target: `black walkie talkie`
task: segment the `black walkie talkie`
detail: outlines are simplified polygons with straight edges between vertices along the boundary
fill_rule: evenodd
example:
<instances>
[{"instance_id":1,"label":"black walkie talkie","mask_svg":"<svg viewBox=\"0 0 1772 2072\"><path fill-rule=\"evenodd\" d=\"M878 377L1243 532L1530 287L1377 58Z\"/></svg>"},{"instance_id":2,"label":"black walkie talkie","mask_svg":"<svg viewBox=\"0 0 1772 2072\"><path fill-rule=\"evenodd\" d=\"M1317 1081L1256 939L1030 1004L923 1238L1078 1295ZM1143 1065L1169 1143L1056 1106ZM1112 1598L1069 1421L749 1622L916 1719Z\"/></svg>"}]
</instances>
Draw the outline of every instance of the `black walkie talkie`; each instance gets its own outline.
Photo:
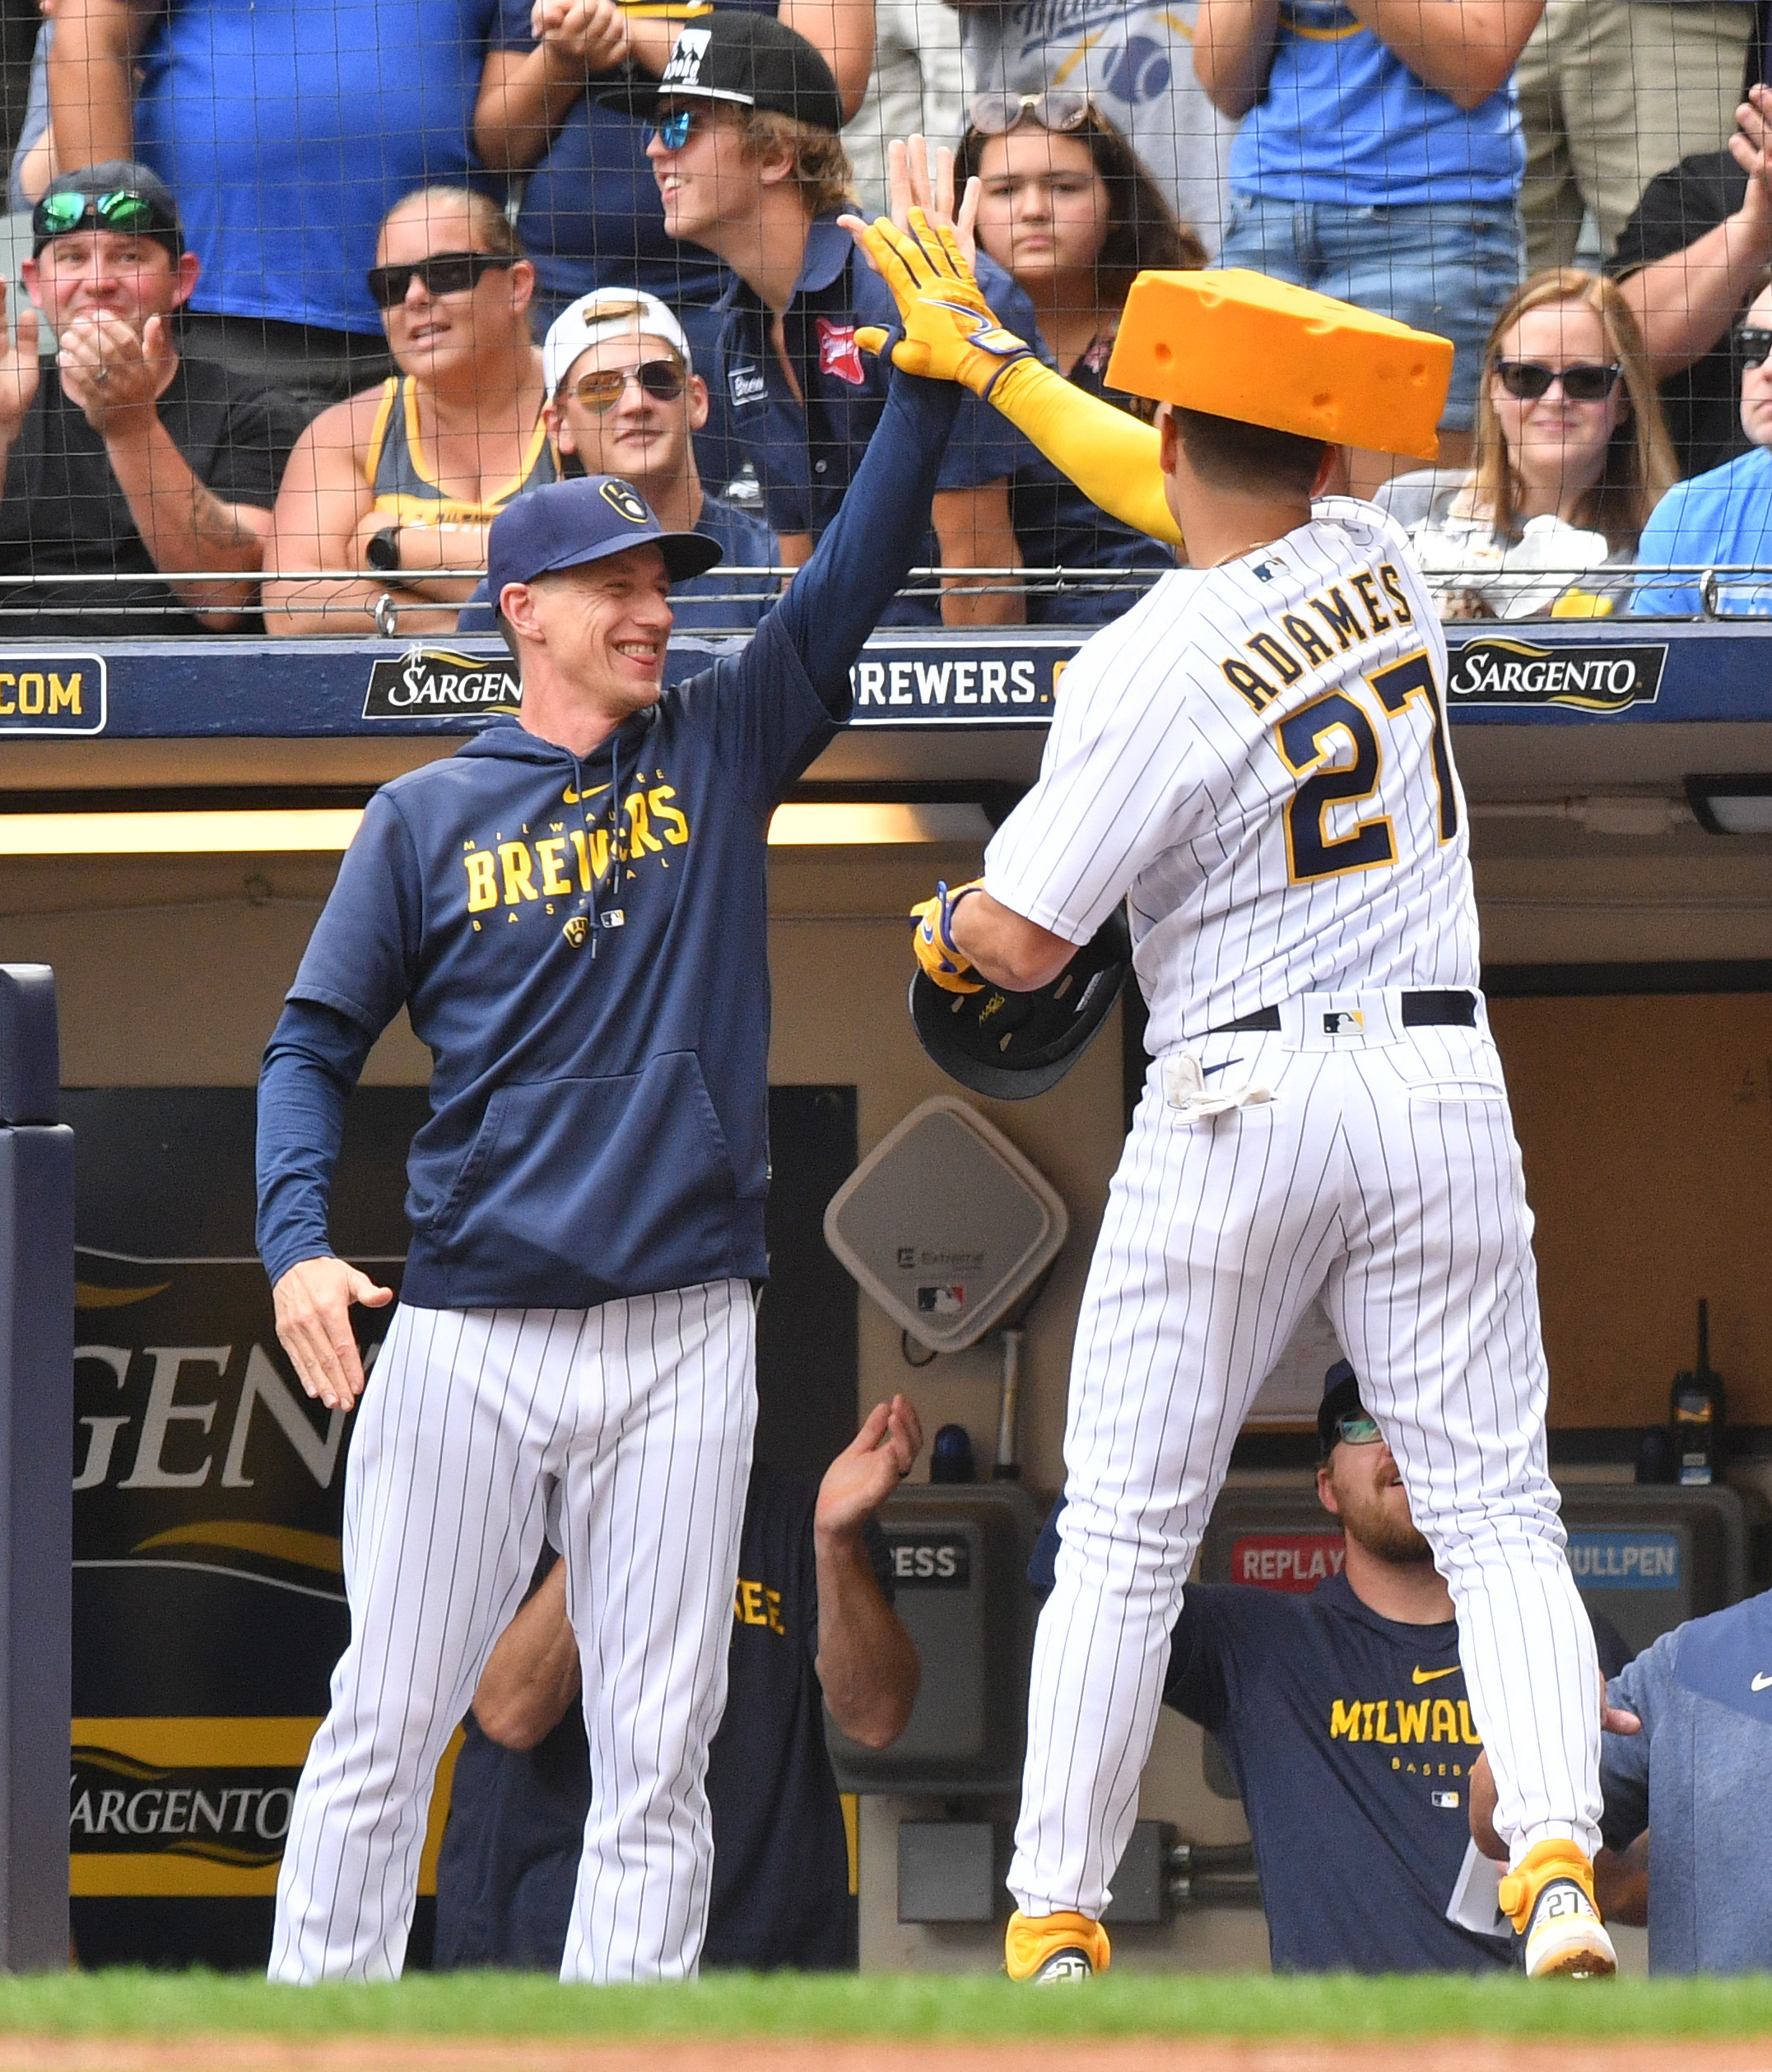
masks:
<instances>
[{"instance_id":1,"label":"black walkie talkie","mask_svg":"<svg viewBox=\"0 0 1772 2072\"><path fill-rule=\"evenodd\" d=\"M1700 1298L1698 1307L1698 1354L1695 1370L1682 1370L1675 1376L1672 1394L1672 1441L1677 1481L1683 1485L1708 1485L1719 1479L1722 1468L1724 1388L1722 1378L1710 1368L1709 1356L1708 1300Z\"/></svg>"}]
</instances>

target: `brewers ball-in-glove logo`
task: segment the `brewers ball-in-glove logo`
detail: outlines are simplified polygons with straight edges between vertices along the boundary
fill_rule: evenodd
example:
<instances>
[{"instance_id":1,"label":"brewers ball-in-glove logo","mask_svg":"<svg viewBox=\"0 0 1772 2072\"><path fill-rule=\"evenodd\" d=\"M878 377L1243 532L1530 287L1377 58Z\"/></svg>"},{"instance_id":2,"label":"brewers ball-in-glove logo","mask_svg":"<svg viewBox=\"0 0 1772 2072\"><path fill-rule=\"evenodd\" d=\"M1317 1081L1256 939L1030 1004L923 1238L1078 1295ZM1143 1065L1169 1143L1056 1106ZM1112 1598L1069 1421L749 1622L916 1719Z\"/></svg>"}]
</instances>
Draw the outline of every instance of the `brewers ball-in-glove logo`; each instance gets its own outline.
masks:
<instances>
[{"instance_id":1,"label":"brewers ball-in-glove logo","mask_svg":"<svg viewBox=\"0 0 1772 2072\"><path fill-rule=\"evenodd\" d=\"M600 495L624 518L636 525L645 525L652 523L652 515L647 505L630 484L612 478L601 485Z\"/></svg>"}]
</instances>

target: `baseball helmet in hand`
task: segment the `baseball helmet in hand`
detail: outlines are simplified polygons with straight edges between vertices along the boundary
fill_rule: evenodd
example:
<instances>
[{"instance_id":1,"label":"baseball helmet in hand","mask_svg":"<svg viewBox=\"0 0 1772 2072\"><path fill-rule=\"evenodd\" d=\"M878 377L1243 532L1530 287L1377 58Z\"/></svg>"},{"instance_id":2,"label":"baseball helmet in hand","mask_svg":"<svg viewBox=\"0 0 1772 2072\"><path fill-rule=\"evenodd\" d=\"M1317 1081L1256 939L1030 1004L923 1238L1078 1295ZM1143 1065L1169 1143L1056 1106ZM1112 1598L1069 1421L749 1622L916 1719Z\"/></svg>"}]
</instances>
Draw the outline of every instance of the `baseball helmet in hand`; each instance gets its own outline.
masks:
<instances>
[{"instance_id":1,"label":"baseball helmet in hand","mask_svg":"<svg viewBox=\"0 0 1772 2072\"><path fill-rule=\"evenodd\" d=\"M1055 980L1033 992L1015 992L988 983L972 992L944 991L919 969L910 983L909 1007L914 1029L927 1054L950 1076L972 1092L992 1099L1019 1100L1042 1094L1059 1081L1099 1032L1119 997L1132 964L1129 931L1123 908L1115 908L1090 942L1080 947Z\"/></svg>"}]
</instances>

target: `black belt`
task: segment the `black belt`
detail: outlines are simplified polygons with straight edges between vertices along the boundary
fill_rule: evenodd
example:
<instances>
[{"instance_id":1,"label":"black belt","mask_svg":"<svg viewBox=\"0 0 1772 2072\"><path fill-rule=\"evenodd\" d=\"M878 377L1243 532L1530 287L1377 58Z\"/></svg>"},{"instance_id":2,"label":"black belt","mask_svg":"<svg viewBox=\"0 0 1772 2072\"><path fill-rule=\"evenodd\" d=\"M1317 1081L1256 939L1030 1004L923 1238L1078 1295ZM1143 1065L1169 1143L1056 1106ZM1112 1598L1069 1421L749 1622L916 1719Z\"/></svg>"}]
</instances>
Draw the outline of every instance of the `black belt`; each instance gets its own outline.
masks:
<instances>
[{"instance_id":1,"label":"black belt","mask_svg":"<svg viewBox=\"0 0 1772 2072\"><path fill-rule=\"evenodd\" d=\"M1467 990L1408 992L1401 996L1401 1022L1405 1027L1476 1025L1476 996ZM1277 1032L1281 1025L1280 1008L1270 1006L1211 1030L1207 1034Z\"/></svg>"}]
</instances>

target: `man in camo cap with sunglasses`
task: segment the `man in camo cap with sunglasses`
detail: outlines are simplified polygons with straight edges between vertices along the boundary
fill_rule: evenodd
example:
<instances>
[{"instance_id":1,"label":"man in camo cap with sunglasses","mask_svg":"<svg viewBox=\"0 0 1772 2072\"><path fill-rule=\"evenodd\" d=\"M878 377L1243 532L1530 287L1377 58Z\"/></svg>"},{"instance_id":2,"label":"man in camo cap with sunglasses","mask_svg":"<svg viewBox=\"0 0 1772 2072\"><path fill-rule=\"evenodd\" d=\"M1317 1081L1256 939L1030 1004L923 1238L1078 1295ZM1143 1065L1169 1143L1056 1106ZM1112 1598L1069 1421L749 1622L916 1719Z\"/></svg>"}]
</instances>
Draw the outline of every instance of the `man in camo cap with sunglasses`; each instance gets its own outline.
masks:
<instances>
[{"instance_id":1,"label":"man in camo cap with sunglasses","mask_svg":"<svg viewBox=\"0 0 1772 2072\"><path fill-rule=\"evenodd\" d=\"M250 393L219 366L180 355L174 323L198 279L199 261L185 246L172 193L145 166L112 160L63 175L50 184L32 214L32 253L21 269L30 299L7 329L0 290L0 455L3 455L0 580L0 637L81 639L236 628L252 604L277 485L302 424L300 412L286 396ZM57 341L53 357L40 357L40 314ZM88 580L40 584L27 578L74 575ZM198 573L230 579L197 583Z\"/></svg>"}]
</instances>

